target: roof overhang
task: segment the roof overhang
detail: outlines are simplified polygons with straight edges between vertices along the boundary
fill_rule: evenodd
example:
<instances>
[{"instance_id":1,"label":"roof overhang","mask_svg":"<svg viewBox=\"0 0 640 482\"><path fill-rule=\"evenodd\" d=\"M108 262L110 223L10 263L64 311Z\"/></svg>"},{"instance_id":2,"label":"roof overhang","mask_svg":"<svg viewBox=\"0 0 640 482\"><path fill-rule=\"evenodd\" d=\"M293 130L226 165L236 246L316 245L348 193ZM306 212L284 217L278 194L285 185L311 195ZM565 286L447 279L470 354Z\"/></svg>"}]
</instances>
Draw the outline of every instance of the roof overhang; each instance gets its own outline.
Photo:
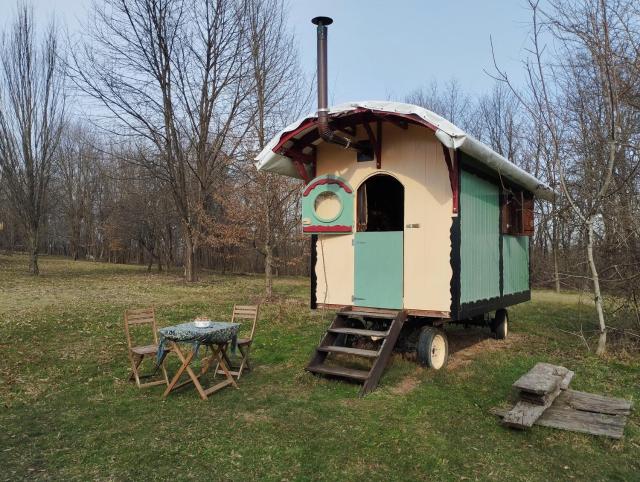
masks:
<instances>
[{"instance_id":1,"label":"roof overhang","mask_svg":"<svg viewBox=\"0 0 640 482\"><path fill-rule=\"evenodd\" d=\"M539 198L554 201L555 193L549 186L517 166L475 138L440 116L422 107L404 103L379 101L364 101L341 104L331 108L329 112L332 129L354 135L356 125L379 120L389 121L403 128L410 124L419 125L430 129L445 147L452 149L458 149L476 160L490 170L529 191ZM273 138L256 158L257 169L297 178L304 179L311 172L316 146L323 142L317 133L315 113L290 124Z\"/></svg>"}]
</instances>

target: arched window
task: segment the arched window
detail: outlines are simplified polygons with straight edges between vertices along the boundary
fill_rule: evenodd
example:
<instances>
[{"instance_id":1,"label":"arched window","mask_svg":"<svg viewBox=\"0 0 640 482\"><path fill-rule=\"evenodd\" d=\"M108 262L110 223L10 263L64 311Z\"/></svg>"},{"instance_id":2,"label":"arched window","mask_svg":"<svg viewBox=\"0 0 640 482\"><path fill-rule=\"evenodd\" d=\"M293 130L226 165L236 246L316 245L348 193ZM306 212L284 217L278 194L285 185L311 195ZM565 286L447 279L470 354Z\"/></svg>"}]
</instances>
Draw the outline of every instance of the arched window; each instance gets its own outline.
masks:
<instances>
[{"instance_id":1,"label":"arched window","mask_svg":"<svg viewBox=\"0 0 640 482\"><path fill-rule=\"evenodd\" d=\"M404 189L402 184L392 176L384 174L378 174L368 178L357 190L357 231L363 232L382 231L403 231L404 221Z\"/></svg>"}]
</instances>

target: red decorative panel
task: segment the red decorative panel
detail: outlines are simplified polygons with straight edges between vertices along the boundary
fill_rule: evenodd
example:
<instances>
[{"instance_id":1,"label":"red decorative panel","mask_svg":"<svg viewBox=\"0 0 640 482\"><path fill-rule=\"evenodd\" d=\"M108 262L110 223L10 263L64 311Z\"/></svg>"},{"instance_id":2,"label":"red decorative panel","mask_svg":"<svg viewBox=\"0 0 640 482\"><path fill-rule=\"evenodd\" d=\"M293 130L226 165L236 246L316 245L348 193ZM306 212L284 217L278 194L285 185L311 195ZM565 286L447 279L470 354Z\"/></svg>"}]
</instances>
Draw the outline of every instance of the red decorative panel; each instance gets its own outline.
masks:
<instances>
[{"instance_id":1,"label":"red decorative panel","mask_svg":"<svg viewBox=\"0 0 640 482\"><path fill-rule=\"evenodd\" d=\"M342 181L338 179L327 178L323 178L314 182L308 186L305 190L302 196L308 196L313 189L318 186L323 185L332 184L336 184L340 186L346 193L350 194L352 193L352 189Z\"/></svg>"},{"instance_id":2,"label":"red decorative panel","mask_svg":"<svg viewBox=\"0 0 640 482\"><path fill-rule=\"evenodd\" d=\"M333 226L303 226L303 232L318 233L318 232L335 233L339 233L352 232L352 227L343 225L337 225Z\"/></svg>"}]
</instances>

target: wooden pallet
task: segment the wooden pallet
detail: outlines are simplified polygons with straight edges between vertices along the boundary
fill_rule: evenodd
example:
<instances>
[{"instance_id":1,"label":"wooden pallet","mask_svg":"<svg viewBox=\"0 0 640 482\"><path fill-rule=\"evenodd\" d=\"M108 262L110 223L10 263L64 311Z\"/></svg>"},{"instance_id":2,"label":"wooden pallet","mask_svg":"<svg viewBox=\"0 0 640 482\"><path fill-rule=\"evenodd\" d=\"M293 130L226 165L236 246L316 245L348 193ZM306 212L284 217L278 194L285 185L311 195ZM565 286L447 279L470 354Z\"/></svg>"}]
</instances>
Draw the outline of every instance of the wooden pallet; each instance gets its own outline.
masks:
<instances>
[{"instance_id":1,"label":"wooden pallet","mask_svg":"<svg viewBox=\"0 0 640 482\"><path fill-rule=\"evenodd\" d=\"M344 378L364 384L359 395L363 396L375 389L389 360L403 325L407 318L407 313L403 311L383 311L379 310L374 312L364 311L343 310L336 313L335 318L325 334L309 363L306 370L315 374ZM326 363L329 354L346 355L358 357L371 361L371 367L367 370L355 369ZM358 338L362 337L381 342L377 350L354 348L341 344L345 339L353 337ZM362 320L367 319L388 320L388 328L384 331L352 327L354 319Z\"/></svg>"}]
</instances>

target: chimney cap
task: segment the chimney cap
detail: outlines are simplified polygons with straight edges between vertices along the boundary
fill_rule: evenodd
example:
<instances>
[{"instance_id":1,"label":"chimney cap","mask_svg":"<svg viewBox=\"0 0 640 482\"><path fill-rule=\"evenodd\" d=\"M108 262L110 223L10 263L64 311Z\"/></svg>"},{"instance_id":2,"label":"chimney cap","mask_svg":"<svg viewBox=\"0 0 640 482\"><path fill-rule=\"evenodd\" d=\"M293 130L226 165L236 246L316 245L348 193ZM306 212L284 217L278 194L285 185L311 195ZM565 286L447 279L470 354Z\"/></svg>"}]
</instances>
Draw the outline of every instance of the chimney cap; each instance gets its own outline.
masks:
<instances>
[{"instance_id":1,"label":"chimney cap","mask_svg":"<svg viewBox=\"0 0 640 482\"><path fill-rule=\"evenodd\" d=\"M317 16L319 17L314 17L311 21L313 24L327 26L333 23L333 19L329 17L321 16Z\"/></svg>"}]
</instances>

